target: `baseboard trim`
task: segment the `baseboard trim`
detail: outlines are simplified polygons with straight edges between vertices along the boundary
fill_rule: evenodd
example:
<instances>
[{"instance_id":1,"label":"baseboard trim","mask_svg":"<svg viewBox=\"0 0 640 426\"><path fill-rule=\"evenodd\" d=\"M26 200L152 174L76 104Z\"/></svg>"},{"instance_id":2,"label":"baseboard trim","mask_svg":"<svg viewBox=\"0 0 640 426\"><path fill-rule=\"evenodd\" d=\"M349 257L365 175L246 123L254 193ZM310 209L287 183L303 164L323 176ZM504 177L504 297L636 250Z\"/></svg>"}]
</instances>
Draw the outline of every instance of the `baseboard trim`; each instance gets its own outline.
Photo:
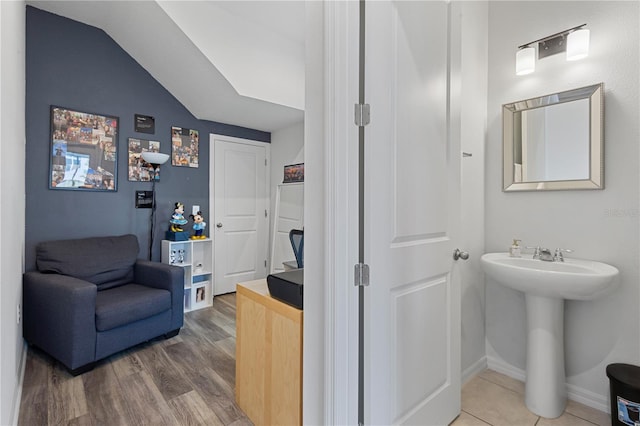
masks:
<instances>
[{"instance_id":1,"label":"baseboard trim","mask_svg":"<svg viewBox=\"0 0 640 426\"><path fill-rule=\"evenodd\" d=\"M24 341L22 351L20 365L20 373L18 378L18 382L16 387L13 399L13 412L12 425L17 425L18 424L20 408L26 365L27 358L28 345Z\"/></svg>"},{"instance_id":2,"label":"baseboard trim","mask_svg":"<svg viewBox=\"0 0 640 426\"><path fill-rule=\"evenodd\" d=\"M463 386L465 384L478 374L486 369L487 369L487 357L483 356L463 371L462 372L462 376L461 378Z\"/></svg>"},{"instance_id":3,"label":"baseboard trim","mask_svg":"<svg viewBox=\"0 0 640 426\"><path fill-rule=\"evenodd\" d=\"M520 381L524 382L526 378L526 372L507 363L499 359L492 357L487 357L487 362L488 368L497 372L503 374Z\"/></svg>"},{"instance_id":4,"label":"baseboard trim","mask_svg":"<svg viewBox=\"0 0 640 426\"><path fill-rule=\"evenodd\" d=\"M604 412L611 415L610 410L609 398L571 384L567 384L568 398L572 400Z\"/></svg>"},{"instance_id":5,"label":"baseboard trim","mask_svg":"<svg viewBox=\"0 0 640 426\"><path fill-rule=\"evenodd\" d=\"M604 412L610 414L609 400L607 396L603 396L577 386L567 383L567 389L568 399ZM491 357L487 357L487 364L488 368L502 374L506 375L510 377L524 382L526 378L526 373L524 370L514 367L500 359Z\"/></svg>"}]
</instances>

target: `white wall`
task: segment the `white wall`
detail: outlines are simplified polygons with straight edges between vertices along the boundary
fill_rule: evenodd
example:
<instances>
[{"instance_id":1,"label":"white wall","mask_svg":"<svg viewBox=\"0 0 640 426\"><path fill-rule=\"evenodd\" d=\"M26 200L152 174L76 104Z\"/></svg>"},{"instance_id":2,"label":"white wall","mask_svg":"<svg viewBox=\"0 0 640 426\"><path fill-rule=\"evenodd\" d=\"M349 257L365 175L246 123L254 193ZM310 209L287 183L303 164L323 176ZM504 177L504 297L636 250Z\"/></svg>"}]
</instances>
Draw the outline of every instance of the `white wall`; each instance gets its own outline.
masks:
<instances>
[{"instance_id":1,"label":"white wall","mask_svg":"<svg viewBox=\"0 0 640 426\"><path fill-rule=\"evenodd\" d=\"M0 338L1 345L0 356L0 424L5 425L17 422L17 412L20 398L23 351L22 326L17 323L17 305L21 303L24 248L24 228L25 190L24 186L25 164L25 17L26 8L24 1L0 1L0 144L2 151L0 158L0 210L1 214L0 255Z\"/></svg>"},{"instance_id":2,"label":"white wall","mask_svg":"<svg viewBox=\"0 0 640 426\"><path fill-rule=\"evenodd\" d=\"M281 184L283 180L283 173L285 165L304 163L304 121L271 133L271 162L272 208L275 201L275 193L278 184Z\"/></svg>"},{"instance_id":3,"label":"white wall","mask_svg":"<svg viewBox=\"0 0 640 426\"><path fill-rule=\"evenodd\" d=\"M487 44L488 30L488 3L484 1L460 2L461 26L461 150L473 156L461 158L461 238L460 249L470 252L469 260L461 263L461 306L462 312L461 323L462 331L461 348L462 378L463 382L485 366L484 291L484 279L480 263L484 248L484 157L486 134L487 64L488 52Z\"/></svg>"},{"instance_id":4,"label":"white wall","mask_svg":"<svg viewBox=\"0 0 640 426\"><path fill-rule=\"evenodd\" d=\"M617 266L620 271L620 285L612 294L597 301L565 302L565 352L567 381L571 398L608 411L608 380L605 374L606 365L613 362L640 364L639 319L639 219L639 80L640 4L636 2L553 2L495 1L489 7L489 80L485 210L486 252L506 252L513 238L522 238L523 244L574 249L573 257L599 260ZM501 104L594 84L605 83L605 190L506 193L501 191L502 152ZM514 376L522 375L525 368L525 310L523 294L503 287L487 279L486 298L487 353L490 366L503 369ZM566 62L561 54L538 61L535 74L519 77L514 74L517 45L584 23L591 29L591 45L589 57L578 62Z\"/></svg>"}]
</instances>

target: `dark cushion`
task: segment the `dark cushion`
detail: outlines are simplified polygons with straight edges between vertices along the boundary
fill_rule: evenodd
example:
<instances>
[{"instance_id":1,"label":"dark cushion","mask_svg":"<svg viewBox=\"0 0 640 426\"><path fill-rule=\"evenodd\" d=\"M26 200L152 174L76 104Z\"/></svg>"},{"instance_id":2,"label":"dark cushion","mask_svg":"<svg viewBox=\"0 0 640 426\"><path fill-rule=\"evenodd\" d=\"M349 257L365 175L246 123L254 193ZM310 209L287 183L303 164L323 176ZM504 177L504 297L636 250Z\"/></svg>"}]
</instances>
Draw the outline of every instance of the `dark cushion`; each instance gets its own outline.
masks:
<instances>
[{"instance_id":1,"label":"dark cushion","mask_svg":"<svg viewBox=\"0 0 640 426\"><path fill-rule=\"evenodd\" d=\"M57 273L72 276L96 284L100 290L132 282L133 278L133 266L136 261L139 249L137 238L133 234L113 237L97 237L81 239L51 241L39 243L36 248L36 262L38 270L45 273Z\"/></svg>"},{"instance_id":2,"label":"dark cushion","mask_svg":"<svg viewBox=\"0 0 640 426\"><path fill-rule=\"evenodd\" d=\"M96 298L96 327L98 331L105 331L143 319L171 309L171 293L166 290L158 289L135 284L129 284L121 286L112 288L98 292Z\"/></svg>"}]
</instances>

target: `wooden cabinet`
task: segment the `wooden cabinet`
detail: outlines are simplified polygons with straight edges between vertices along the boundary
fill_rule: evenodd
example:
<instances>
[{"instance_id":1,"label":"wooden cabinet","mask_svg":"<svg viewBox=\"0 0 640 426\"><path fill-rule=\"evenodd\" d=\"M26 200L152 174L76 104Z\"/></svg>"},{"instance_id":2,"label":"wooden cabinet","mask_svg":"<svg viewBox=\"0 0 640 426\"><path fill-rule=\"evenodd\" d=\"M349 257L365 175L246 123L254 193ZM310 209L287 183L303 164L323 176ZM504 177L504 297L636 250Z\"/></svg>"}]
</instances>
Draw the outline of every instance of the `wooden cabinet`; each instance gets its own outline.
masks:
<instances>
[{"instance_id":1,"label":"wooden cabinet","mask_svg":"<svg viewBox=\"0 0 640 426\"><path fill-rule=\"evenodd\" d=\"M237 284L236 309L236 402L252 421L256 425L300 425L302 421L302 341L303 311L272 298L269 294L266 279Z\"/></svg>"},{"instance_id":2,"label":"wooden cabinet","mask_svg":"<svg viewBox=\"0 0 640 426\"><path fill-rule=\"evenodd\" d=\"M184 270L184 311L187 312L205 307L212 306L214 294L213 281L213 241L210 239L202 239L198 240L176 241L162 240L162 247L161 258L162 262L182 267Z\"/></svg>"}]
</instances>

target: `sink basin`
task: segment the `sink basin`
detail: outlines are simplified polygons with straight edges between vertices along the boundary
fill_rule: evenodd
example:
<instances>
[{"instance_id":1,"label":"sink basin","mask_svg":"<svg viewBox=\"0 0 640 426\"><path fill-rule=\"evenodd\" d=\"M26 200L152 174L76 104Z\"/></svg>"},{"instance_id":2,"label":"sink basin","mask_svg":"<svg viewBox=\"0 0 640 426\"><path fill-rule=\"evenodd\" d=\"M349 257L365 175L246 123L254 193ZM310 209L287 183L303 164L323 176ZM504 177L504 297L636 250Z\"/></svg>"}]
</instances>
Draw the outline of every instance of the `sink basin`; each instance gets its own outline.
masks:
<instances>
[{"instance_id":1,"label":"sink basin","mask_svg":"<svg viewBox=\"0 0 640 426\"><path fill-rule=\"evenodd\" d=\"M553 418L560 416L565 409L567 395L564 362L564 299L591 300L602 296L614 288L619 271L614 267L604 263L594 261L566 258L564 262L549 262L527 258L511 258L508 253L486 253L481 258L481 264L485 273L499 283L507 287L524 292L525 298L527 329L525 403L529 410L542 417Z\"/></svg>"},{"instance_id":2,"label":"sink basin","mask_svg":"<svg viewBox=\"0 0 640 426\"><path fill-rule=\"evenodd\" d=\"M612 289L616 282L615 278L619 273L618 269L610 265L596 261L566 258L564 262L548 262L530 258L511 258L508 253L487 253L482 256L481 260L484 271L492 278L503 285L526 293L541 296L575 300L591 300L602 296Z\"/></svg>"}]
</instances>

